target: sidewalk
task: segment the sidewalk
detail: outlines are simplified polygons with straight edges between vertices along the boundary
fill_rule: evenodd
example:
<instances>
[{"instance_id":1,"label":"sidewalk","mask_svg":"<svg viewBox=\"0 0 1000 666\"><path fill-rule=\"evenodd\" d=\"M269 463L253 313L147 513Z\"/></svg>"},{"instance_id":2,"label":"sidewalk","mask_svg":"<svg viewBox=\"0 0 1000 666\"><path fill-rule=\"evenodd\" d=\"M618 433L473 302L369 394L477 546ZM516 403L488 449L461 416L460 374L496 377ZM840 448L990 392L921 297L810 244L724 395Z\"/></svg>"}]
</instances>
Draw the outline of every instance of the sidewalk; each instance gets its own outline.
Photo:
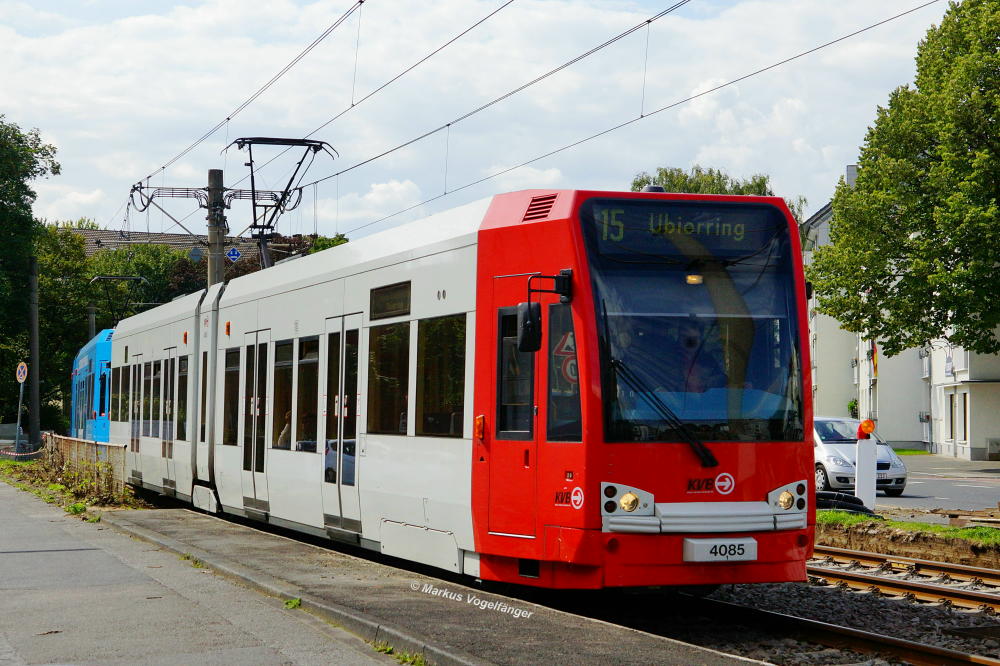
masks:
<instances>
[{"instance_id":1,"label":"sidewalk","mask_svg":"<svg viewBox=\"0 0 1000 666\"><path fill-rule=\"evenodd\" d=\"M743 664L755 662L622 627L483 592L472 587L408 571L258 530L185 509L107 512L104 521L127 533L175 552L190 554L216 572L277 598L300 598L302 607L371 641L387 642L398 651L423 652L429 662L437 664L611 663L618 664Z\"/></svg>"},{"instance_id":2,"label":"sidewalk","mask_svg":"<svg viewBox=\"0 0 1000 666\"><path fill-rule=\"evenodd\" d=\"M171 552L125 536L101 523L86 523L0 481L0 664L155 664L341 664L380 666L399 665L393 658L377 653L358 637L307 614L285 609L279 600L270 599L214 575Z\"/></svg>"},{"instance_id":3,"label":"sidewalk","mask_svg":"<svg viewBox=\"0 0 1000 666\"><path fill-rule=\"evenodd\" d=\"M935 454L926 454L924 455L911 455L901 456L910 474L915 474L935 476L950 478L1000 478L1000 461L971 461Z\"/></svg>"}]
</instances>

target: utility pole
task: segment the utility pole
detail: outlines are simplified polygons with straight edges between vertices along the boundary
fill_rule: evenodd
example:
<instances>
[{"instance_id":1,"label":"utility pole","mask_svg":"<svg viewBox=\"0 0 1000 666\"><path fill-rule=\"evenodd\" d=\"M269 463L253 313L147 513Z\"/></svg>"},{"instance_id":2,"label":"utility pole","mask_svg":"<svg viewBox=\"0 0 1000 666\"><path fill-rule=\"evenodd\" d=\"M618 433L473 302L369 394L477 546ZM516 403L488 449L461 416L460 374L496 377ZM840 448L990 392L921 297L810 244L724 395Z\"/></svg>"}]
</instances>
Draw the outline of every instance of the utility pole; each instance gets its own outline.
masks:
<instances>
[{"instance_id":1,"label":"utility pole","mask_svg":"<svg viewBox=\"0 0 1000 666\"><path fill-rule=\"evenodd\" d=\"M29 443L32 450L37 450L40 446L40 374L39 325L38 267L36 257L31 257L29 267L29 309L30 365L31 370L29 374Z\"/></svg>"},{"instance_id":2,"label":"utility pole","mask_svg":"<svg viewBox=\"0 0 1000 666\"><path fill-rule=\"evenodd\" d=\"M223 171L219 169L209 169L208 174L208 216L208 268L207 283L209 287L214 284L224 282L224 272L225 268L223 251L225 234L228 230L224 213L225 208L223 194Z\"/></svg>"},{"instance_id":3,"label":"utility pole","mask_svg":"<svg viewBox=\"0 0 1000 666\"><path fill-rule=\"evenodd\" d=\"M96 335L96 306L91 302L87 307L88 317L88 340L92 340Z\"/></svg>"}]
</instances>

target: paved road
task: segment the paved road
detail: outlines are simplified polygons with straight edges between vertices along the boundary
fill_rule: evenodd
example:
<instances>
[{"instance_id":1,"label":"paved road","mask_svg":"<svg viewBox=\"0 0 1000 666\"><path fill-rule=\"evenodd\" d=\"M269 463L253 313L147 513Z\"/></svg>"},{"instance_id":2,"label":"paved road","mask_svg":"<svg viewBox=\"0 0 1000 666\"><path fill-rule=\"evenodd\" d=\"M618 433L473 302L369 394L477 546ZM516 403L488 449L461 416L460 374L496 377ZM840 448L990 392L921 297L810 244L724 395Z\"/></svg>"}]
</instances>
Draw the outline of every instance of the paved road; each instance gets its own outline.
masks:
<instances>
[{"instance_id":1,"label":"paved road","mask_svg":"<svg viewBox=\"0 0 1000 666\"><path fill-rule=\"evenodd\" d=\"M969 462L935 455L904 456L909 472L908 483L903 496L897 498L880 495L876 498L876 506L922 509L942 508L947 509L974 509L997 508L1000 497L1000 461Z\"/></svg>"},{"instance_id":2,"label":"paved road","mask_svg":"<svg viewBox=\"0 0 1000 666\"><path fill-rule=\"evenodd\" d=\"M341 664L397 664L392 658L376 653L359 638L303 612L284 609L281 602L233 584L166 551L129 538L99 524L88 524L0 482L0 665L68 663L79 664Z\"/></svg>"}]
</instances>

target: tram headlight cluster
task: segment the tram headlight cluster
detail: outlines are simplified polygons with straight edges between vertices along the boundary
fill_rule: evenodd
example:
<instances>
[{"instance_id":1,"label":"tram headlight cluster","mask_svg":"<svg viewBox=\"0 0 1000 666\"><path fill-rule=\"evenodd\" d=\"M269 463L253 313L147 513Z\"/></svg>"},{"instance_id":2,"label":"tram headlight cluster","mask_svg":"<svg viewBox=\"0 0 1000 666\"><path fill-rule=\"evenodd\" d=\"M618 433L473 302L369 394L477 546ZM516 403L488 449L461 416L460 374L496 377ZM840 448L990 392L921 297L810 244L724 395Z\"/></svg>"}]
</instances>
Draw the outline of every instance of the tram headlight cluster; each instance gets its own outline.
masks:
<instances>
[{"instance_id":1,"label":"tram headlight cluster","mask_svg":"<svg viewBox=\"0 0 1000 666\"><path fill-rule=\"evenodd\" d=\"M781 509L788 510L793 506L794 502L794 497L792 493L786 490L782 492L779 496L778 500L778 504Z\"/></svg>"},{"instance_id":2,"label":"tram headlight cluster","mask_svg":"<svg viewBox=\"0 0 1000 666\"><path fill-rule=\"evenodd\" d=\"M639 501L638 496L631 492L629 492L620 497L619 504L622 510L626 512L633 512L638 507Z\"/></svg>"}]
</instances>

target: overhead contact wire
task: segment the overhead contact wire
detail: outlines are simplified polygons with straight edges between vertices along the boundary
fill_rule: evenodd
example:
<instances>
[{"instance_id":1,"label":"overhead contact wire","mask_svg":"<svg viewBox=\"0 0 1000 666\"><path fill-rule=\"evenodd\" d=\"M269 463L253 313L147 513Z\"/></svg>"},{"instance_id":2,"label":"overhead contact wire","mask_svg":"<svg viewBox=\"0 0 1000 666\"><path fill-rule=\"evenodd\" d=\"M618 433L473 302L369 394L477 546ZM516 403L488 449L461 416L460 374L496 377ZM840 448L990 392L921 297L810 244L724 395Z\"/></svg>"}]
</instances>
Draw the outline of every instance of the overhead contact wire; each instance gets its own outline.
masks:
<instances>
[{"instance_id":1,"label":"overhead contact wire","mask_svg":"<svg viewBox=\"0 0 1000 666\"><path fill-rule=\"evenodd\" d=\"M883 25L936 3L941 0L931 0L915 7L832 40L704 91L666 105L566 145L458 187L448 193L435 196L381 218L350 229L343 233L351 233L384 221L462 190L469 188L600 137L650 117L654 115L692 101L753 77Z\"/></svg>"},{"instance_id":2,"label":"overhead contact wire","mask_svg":"<svg viewBox=\"0 0 1000 666\"><path fill-rule=\"evenodd\" d=\"M342 170L306 184L306 186L325 181L363 166L411 145L475 115L519 93L617 42L692 1L690 0L681 0L668 8L564 63L480 106L444 124L385 151Z\"/></svg>"},{"instance_id":3,"label":"overhead contact wire","mask_svg":"<svg viewBox=\"0 0 1000 666\"><path fill-rule=\"evenodd\" d=\"M183 157L229 122L234 117L250 105L300 61L320 43L336 30L342 23L361 7L366 0L356 0L353 5L310 44L297 55L266 83L232 111L227 117L215 125L185 149L165 163L161 168L156 170L161 172ZM146 178L155 174L155 171Z\"/></svg>"}]
</instances>

